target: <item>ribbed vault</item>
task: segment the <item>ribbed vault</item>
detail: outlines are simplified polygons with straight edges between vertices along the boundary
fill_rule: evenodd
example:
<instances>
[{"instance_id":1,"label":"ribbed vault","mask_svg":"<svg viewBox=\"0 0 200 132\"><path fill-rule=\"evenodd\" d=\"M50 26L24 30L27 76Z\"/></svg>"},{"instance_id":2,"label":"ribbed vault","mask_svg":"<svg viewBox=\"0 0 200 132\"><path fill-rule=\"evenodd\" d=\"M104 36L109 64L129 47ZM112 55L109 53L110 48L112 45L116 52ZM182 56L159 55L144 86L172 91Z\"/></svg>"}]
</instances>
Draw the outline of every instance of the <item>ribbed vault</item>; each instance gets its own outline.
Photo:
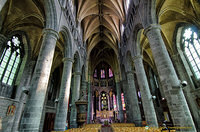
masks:
<instances>
[{"instance_id":1,"label":"ribbed vault","mask_svg":"<svg viewBox=\"0 0 200 132\"><path fill-rule=\"evenodd\" d=\"M78 4L77 14L77 18L78 20L81 24L83 31L83 38L87 45L87 50L91 51L97 44L102 42L109 45L110 47L114 48L115 52L117 49L117 44L120 40L120 32L121 24L123 23L125 14L124 9L124 4L123 0L78 0L77 4Z\"/></svg>"}]
</instances>

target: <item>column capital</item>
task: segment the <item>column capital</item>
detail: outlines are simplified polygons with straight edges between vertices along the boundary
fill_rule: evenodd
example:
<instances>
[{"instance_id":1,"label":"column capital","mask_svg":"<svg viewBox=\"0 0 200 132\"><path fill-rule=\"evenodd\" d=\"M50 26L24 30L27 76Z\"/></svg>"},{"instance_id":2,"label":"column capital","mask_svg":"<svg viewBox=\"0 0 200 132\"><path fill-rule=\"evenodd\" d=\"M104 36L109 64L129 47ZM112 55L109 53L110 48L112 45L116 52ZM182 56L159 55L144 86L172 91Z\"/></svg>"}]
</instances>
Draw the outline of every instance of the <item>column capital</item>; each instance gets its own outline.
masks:
<instances>
[{"instance_id":1,"label":"column capital","mask_svg":"<svg viewBox=\"0 0 200 132\"><path fill-rule=\"evenodd\" d=\"M135 56L133 57L133 61L140 59L143 59L143 56L141 55L137 55L139 56Z\"/></svg>"},{"instance_id":2,"label":"column capital","mask_svg":"<svg viewBox=\"0 0 200 132\"><path fill-rule=\"evenodd\" d=\"M126 74L134 74L134 71L127 71Z\"/></svg>"},{"instance_id":3,"label":"column capital","mask_svg":"<svg viewBox=\"0 0 200 132\"><path fill-rule=\"evenodd\" d=\"M81 75L81 72L74 72L74 75Z\"/></svg>"},{"instance_id":4,"label":"column capital","mask_svg":"<svg viewBox=\"0 0 200 132\"><path fill-rule=\"evenodd\" d=\"M83 79L82 83L88 83L88 81L84 80Z\"/></svg>"},{"instance_id":5,"label":"column capital","mask_svg":"<svg viewBox=\"0 0 200 132\"><path fill-rule=\"evenodd\" d=\"M121 85L121 81L116 81L116 86L119 85Z\"/></svg>"},{"instance_id":6,"label":"column capital","mask_svg":"<svg viewBox=\"0 0 200 132\"><path fill-rule=\"evenodd\" d=\"M150 30L155 29L161 29L161 26L158 24L151 24L146 28L145 28L143 33L146 37L146 35Z\"/></svg>"},{"instance_id":7,"label":"column capital","mask_svg":"<svg viewBox=\"0 0 200 132\"><path fill-rule=\"evenodd\" d=\"M116 75L120 75L120 73L118 72L113 73Z\"/></svg>"},{"instance_id":8,"label":"column capital","mask_svg":"<svg viewBox=\"0 0 200 132\"><path fill-rule=\"evenodd\" d=\"M67 62L68 61L73 63L75 61L71 58L68 58L66 57L62 59L63 62Z\"/></svg>"},{"instance_id":9,"label":"column capital","mask_svg":"<svg viewBox=\"0 0 200 132\"><path fill-rule=\"evenodd\" d=\"M56 40L59 38L59 33L56 31L52 29L48 28L44 28L43 31L43 36L45 34L49 34L53 35Z\"/></svg>"}]
</instances>

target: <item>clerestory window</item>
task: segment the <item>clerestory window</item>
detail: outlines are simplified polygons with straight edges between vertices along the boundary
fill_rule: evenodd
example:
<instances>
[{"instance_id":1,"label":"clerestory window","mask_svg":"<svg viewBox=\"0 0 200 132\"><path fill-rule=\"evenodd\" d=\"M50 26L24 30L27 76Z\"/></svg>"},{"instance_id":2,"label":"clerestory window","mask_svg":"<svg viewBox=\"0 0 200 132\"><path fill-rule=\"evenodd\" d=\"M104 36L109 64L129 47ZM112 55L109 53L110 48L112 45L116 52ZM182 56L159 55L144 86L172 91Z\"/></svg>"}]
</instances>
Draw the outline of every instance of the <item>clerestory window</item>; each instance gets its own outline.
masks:
<instances>
[{"instance_id":1,"label":"clerestory window","mask_svg":"<svg viewBox=\"0 0 200 132\"><path fill-rule=\"evenodd\" d=\"M7 44L5 48L6 49L4 49L0 59L0 79L2 84L7 84L5 85L12 86L14 82L14 81L19 69L19 67L21 63L22 59L24 55L24 51L21 39L21 36L17 35L14 36L12 36L7 42Z\"/></svg>"},{"instance_id":2,"label":"clerestory window","mask_svg":"<svg viewBox=\"0 0 200 132\"><path fill-rule=\"evenodd\" d=\"M182 35L182 39L183 49L188 62L191 68L195 78L198 80L200 79L200 36L199 32L200 32L196 27L189 27L184 29Z\"/></svg>"}]
</instances>

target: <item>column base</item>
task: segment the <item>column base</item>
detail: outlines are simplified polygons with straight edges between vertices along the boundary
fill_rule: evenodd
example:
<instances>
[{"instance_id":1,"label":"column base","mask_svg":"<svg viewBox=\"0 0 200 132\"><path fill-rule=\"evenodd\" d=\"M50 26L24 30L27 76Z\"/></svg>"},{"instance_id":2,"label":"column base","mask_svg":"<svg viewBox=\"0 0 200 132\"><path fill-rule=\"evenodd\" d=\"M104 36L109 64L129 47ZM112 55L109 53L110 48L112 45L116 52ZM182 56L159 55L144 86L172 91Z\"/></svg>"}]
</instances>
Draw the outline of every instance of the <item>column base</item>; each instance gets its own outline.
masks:
<instances>
[{"instance_id":1,"label":"column base","mask_svg":"<svg viewBox=\"0 0 200 132\"><path fill-rule=\"evenodd\" d=\"M87 124L90 124L91 122L91 117L89 115L87 118Z\"/></svg>"},{"instance_id":2,"label":"column base","mask_svg":"<svg viewBox=\"0 0 200 132\"><path fill-rule=\"evenodd\" d=\"M70 128L78 128L78 125L76 121L72 121L71 123L70 121Z\"/></svg>"},{"instance_id":3,"label":"column base","mask_svg":"<svg viewBox=\"0 0 200 132\"><path fill-rule=\"evenodd\" d=\"M133 123L134 123L136 127L138 127L142 126L142 121L140 120L134 120Z\"/></svg>"}]
</instances>

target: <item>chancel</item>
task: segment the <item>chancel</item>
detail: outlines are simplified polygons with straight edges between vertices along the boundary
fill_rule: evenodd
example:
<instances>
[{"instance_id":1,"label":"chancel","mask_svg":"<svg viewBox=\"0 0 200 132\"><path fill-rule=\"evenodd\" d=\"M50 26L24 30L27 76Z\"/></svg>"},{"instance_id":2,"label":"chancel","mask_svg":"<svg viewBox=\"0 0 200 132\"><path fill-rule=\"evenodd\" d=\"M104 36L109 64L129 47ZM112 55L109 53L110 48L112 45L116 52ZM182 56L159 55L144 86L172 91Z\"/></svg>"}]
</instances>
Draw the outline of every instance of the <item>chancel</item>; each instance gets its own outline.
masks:
<instances>
[{"instance_id":1,"label":"chancel","mask_svg":"<svg viewBox=\"0 0 200 132\"><path fill-rule=\"evenodd\" d=\"M158 132L163 131L200 132L200 34L200 4L199 0L0 0L0 132L46 132L55 131L106 132L137 131L135 132L151 131Z\"/></svg>"}]
</instances>

